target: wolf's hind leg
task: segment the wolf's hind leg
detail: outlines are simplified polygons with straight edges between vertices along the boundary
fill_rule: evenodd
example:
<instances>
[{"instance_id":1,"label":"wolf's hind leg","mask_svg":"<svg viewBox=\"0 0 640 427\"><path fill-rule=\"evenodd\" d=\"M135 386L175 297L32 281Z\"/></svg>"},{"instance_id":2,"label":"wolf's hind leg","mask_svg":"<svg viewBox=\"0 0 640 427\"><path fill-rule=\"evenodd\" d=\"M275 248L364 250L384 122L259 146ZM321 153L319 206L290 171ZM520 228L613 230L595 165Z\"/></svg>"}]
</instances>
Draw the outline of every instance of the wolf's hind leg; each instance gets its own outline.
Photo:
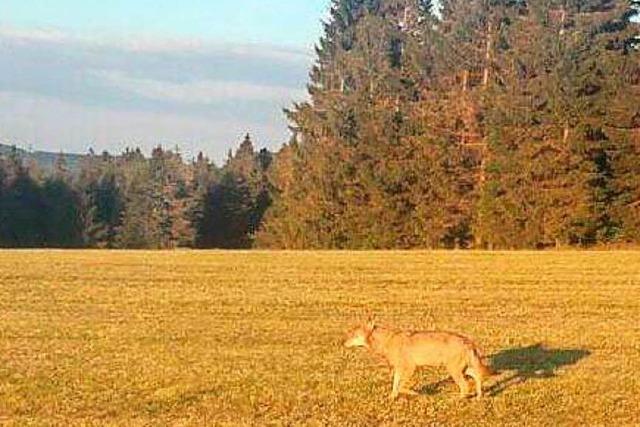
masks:
<instances>
[{"instance_id":1,"label":"wolf's hind leg","mask_svg":"<svg viewBox=\"0 0 640 427\"><path fill-rule=\"evenodd\" d=\"M466 372L468 375L472 377L475 383L476 394L476 398L479 399L481 398L483 394L482 387L482 375L474 369L473 368L469 368Z\"/></svg>"},{"instance_id":2,"label":"wolf's hind leg","mask_svg":"<svg viewBox=\"0 0 640 427\"><path fill-rule=\"evenodd\" d=\"M460 397L465 398L469 396L469 386L464 374L464 370L457 366L449 366L448 371L458 386L460 390Z\"/></svg>"}]
</instances>

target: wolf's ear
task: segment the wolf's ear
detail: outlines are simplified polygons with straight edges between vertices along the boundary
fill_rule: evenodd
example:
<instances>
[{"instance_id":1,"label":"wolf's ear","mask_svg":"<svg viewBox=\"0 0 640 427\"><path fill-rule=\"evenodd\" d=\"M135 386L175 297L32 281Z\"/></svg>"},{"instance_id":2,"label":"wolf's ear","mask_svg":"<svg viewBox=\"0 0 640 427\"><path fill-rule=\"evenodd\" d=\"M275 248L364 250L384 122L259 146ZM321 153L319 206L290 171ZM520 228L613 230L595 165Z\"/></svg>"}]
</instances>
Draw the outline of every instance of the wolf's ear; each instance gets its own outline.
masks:
<instances>
[{"instance_id":1,"label":"wolf's ear","mask_svg":"<svg viewBox=\"0 0 640 427\"><path fill-rule=\"evenodd\" d=\"M375 317L372 314L368 319L366 323L366 329L370 331L372 331L375 329L376 325Z\"/></svg>"}]
</instances>

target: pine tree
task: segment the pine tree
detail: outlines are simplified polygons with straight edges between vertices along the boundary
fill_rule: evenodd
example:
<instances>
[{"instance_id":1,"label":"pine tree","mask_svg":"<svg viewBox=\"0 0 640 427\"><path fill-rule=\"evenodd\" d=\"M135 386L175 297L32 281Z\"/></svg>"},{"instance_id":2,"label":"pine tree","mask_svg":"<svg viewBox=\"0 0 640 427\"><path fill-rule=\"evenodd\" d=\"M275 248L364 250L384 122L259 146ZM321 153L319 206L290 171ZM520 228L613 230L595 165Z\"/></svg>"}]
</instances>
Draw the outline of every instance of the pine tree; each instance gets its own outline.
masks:
<instances>
[{"instance_id":1,"label":"pine tree","mask_svg":"<svg viewBox=\"0 0 640 427\"><path fill-rule=\"evenodd\" d=\"M117 245L122 248L141 249L147 248L158 249L162 247L162 232L161 228L162 216L162 206L158 198L157 182L155 180L149 163L138 149L125 152L119 164L122 169L124 207L122 214L121 223L117 231Z\"/></svg>"},{"instance_id":2,"label":"pine tree","mask_svg":"<svg viewBox=\"0 0 640 427\"><path fill-rule=\"evenodd\" d=\"M277 152L266 173L267 185L270 192L271 206L265 213L264 223L257 236L257 246L264 248L301 248L305 246L304 231L296 221L299 215L292 211L300 204L290 202L295 200L294 192L296 188L294 180L294 165L295 152L298 148L294 137L290 143L285 145Z\"/></svg>"},{"instance_id":3,"label":"pine tree","mask_svg":"<svg viewBox=\"0 0 640 427\"><path fill-rule=\"evenodd\" d=\"M261 228L266 214L268 210L272 205L273 201L272 193L274 192L269 179L269 171L273 162L273 153L266 149L261 149L256 158L256 180L254 188L252 213L250 219L249 231L254 241Z\"/></svg>"},{"instance_id":4,"label":"pine tree","mask_svg":"<svg viewBox=\"0 0 640 427\"><path fill-rule=\"evenodd\" d=\"M2 224L0 228L0 243L6 247L19 247L26 248L43 247L45 243L46 221L47 210L43 200L42 190L38 183L33 179L23 164L22 159L16 155L9 158L10 179L6 185L3 194L1 218Z\"/></svg>"},{"instance_id":5,"label":"pine tree","mask_svg":"<svg viewBox=\"0 0 640 427\"><path fill-rule=\"evenodd\" d=\"M212 186L208 191L205 200L203 216L198 226L196 245L201 248L217 248L230 249L249 248L251 244L249 229L251 210L252 206L249 187L242 177L228 171L223 174L220 181Z\"/></svg>"},{"instance_id":6,"label":"pine tree","mask_svg":"<svg viewBox=\"0 0 640 427\"><path fill-rule=\"evenodd\" d=\"M8 185L8 181L9 173L6 159L0 154L0 247L5 247L6 245L5 239L7 239L8 231L6 228L7 221L7 217L9 213L7 209L7 202L5 201L5 197L6 189Z\"/></svg>"},{"instance_id":7,"label":"pine tree","mask_svg":"<svg viewBox=\"0 0 640 427\"><path fill-rule=\"evenodd\" d=\"M190 202L193 176L189 168L184 163L177 149L173 151L167 151L159 146L153 150L149 161L152 175L151 181L154 203L160 216L159 222L160 244L161 248L172 248L188 246L192 246L195 238L193 224L190 217L191 207Z\"/></svg>"},{"instance_id":8,"label":"pine tree","mask_svg":"<svg viewBox=\"0 0 640 427\"><path fill-rule=\"evenodd\" d=\"M67 166L65 156L61 153L55 160L53 174L45 180L42 189L43 204L45 208L46 216L44 220L45 228L43 245L49 247L61 247L66 248L81 247L83 243L83 222L80 196L73 186L71 174Z\"/></svg>"},{"instance_id":9,"label":"pine tree","mask_svg":"<svg viewBox=\"0 0 640 427\"><path fill-rule=\"evenodd\" d=\"M105 151L102 155L98 156L92 153L84 158L81 163L81 169L79 179L79 186L82 191L82 209L84 213L84 230L86 246L102 248L114 248L117 244L117 232L121 224L122 212L124 205L121 187L119 181L116 160Z\"/></svg>"},{"instance_id":10,"label":"pine tree","mask_svg":"<svg viewBox=\"0 0 640 427\"><path fill-rule=\"evenodd\" d=\"M484 136L481 197L476 224L477 237L491 246L514 247L522 246L531 247L564 244L588 244L596 241L606 219L598 205L605 204L607 163L603 158L606 137L602 129L602 108L599 100L612 101L605 85L611 82L603 68L610 63L604 54L608 44L598 37L611 15L611 2L601 2L599 10L593 1L588 5L584 2L573 5L564 2L556 6L546 1L532 1L509 12L500 14L502 23L493 37L494 42L490 55L490 76L479 105L482 112L481 132ZM609 17L605 19L602 8L607 8Z\"/></svg>"},{"instance_id":11,"label":"pine tree","mask_svg":"<svg viewBox=\"0 0 640 427\"><path fill-rule=\"evenodd\" d=\"M281 191L276 204L286 205L291 217L286 222L287 229L296 235L284 236L275 223L267 223L266 228L283 240L304 247L352 247L363 248L411 246L420 238L409 221L415 210L415 193L405 185L412 179L403 175L412 173L406 166L415 159L416 146L410 142L416 135L416 128L406 119L411 115L427 72L417 71L414 62L420 59L410 54L412 44L417 46L429 11L428 3L411 1L343 2L334 2L330 22L325 25L325 34L317 50L318 60L311 74L311 102L298 105L288 113L298 140L290 166L295 188L291 191Z\"/></svg>"},{"instance_id":12,"label":"pine tree","mask_svg":"<svg viewBox=\"0 0 640 427\"><path fill-rule=\"evenodd\" d=\"M607 76L609 81L614 81L608 91L613 99L603 99L602 104L608 107L605 125L608 151L601 161L604 166L608 185L602 205L610 226L604 236L610 240L617 240L636 243L640 242L640 183L638 179L640 170L640 73L640 25L631 19L638 17L640 10L640 1L631 1L633 8L620 6L617 12L618 19L609 20L603 27L608 45L614 49L609 50Z\"/></svg>"},{"instance_id":13,"label":"pine tree","mask_svg":"<svg viewBox=\"0 0 640 427\"><path fill-rule=\"evenodd\" d=\"M208 189L201 200L202 205L197 234L197 246L202 247L231 248L247 248L252 246L257 233L261 226L263 217L271 204L271 192L267 175L272 159L271 153L266 150L261 150L256 154L250 135L246 135L236 152L229 154L228 159L222 170L220 179L210 184Z\"/></svg>"},{"instance_id":14,"label":"pine tree","mask_svg":"<svg viewBox=\"0 0 640 427\"><path fill-rule=\"evenodd\" d=\"M209 190L218 180L218 170L202 152L200 152L191 166L193 173L193 177L191 193L187 215L190 225L194 232L192 243L193 245L202 247L201 243L206 239L202 234L205 230L202 226L207 207Z\"/></svg>"}]
</instances>

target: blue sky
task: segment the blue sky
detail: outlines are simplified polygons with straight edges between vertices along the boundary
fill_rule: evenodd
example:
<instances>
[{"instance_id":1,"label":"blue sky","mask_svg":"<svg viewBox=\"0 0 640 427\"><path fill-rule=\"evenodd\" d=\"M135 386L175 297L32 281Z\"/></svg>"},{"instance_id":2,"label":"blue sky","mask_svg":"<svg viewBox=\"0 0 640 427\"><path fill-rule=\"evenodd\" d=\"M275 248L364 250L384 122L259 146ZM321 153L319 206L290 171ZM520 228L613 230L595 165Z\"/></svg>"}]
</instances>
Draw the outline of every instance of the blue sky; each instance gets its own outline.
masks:
<instances>
[{"instance_id":1,"label":"blue sky","mask_svg":"<svg viewBox=\"0 0 640 427\"><path fill-rule=\"evenodd\" d=\"M287 125L281 110L306 97L305 88L308 70L313 60L313 46L321 30L320 20L326 15L329 0L13 0L0 0L0 142L53 151L86 152L89 147L116 152L135 144L148 151L158 143L168 146L179 145L187 156L203 151L218 161L250 131L258 145L276 149L288 139Z\"/></svg>"},{"instance_id":2,"label":"blue sky","mask_svg":"<svg viewBox=\"0 0 640 427\"><path fill-rule=\"evenodd\" d=\"M249 42L304 46L314 42L320 32L320 19L328 9L328 0L137 0L1 0L0 5L0 23L21 27L53 27L82 33L97 32L102 34L115 33L141 33L180 37L195 37L224 42Z\"/></svg>"}]
</instances>

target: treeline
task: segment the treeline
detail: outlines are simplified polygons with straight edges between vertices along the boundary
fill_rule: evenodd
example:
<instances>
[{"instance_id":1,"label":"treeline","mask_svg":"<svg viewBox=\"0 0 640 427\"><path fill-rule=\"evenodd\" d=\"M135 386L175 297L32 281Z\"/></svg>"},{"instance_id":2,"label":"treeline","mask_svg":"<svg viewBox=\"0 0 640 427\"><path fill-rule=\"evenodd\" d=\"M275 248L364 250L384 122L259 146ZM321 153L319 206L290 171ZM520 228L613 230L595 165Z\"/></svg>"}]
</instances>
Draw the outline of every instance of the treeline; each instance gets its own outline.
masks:
<instances>
[{"instance_id":1,"label":"treeline","mask_svg":"<svg viewBox=\"0 0 640 427\"><path fill-rule=\"evenodd\" d=\"M311 74L310 101L295 105L288 113L296 138L276 156L273 173L277 195L258 240L264 246L292 248L534 248L640 241L640 96L639 25L633 21L640 1L619 0L441 0L438 14L429 0L334 0Z\"/></svg>"},{"instance_id":2,"label":"treeline","mask_svg":"<svg viewBox=\"0 0 640 427\"><path fill-rule=\"evenodd\" d=\"M220 169L201 156L186 164L178 153L157 148L148 159L136 150L118 156L92 155L85 158L79 177L72 178L61 163L50 177L41 177L15 159L6 158L0 166L0 244L6 246L77 246L119 248L155 248L194 247L245 248L255 246L270 248L536 248L640 242L640 39L636 22L640 0L441 0L437 14L430 0L334 0L310 75L309 100L286 111L294 138L277 153L255 152L248 138Z\"/></svg>"},{"instance_id":3,"label":"treeline","mask_svg":"<svg viewBox=\"0 0 640 427\"><path fill-rule=\"evenodd\" d=\"M235 153L231 154L223 167L219 168L201 154L192 163L186 163L178 152L156 147L148 158L138 150L129 150L117 156L91 153L82 159L79 172L72 174L61 155L57 160L52 173L42 174L34 162L26 163L17 149L0 159L0 247L117 248L170 248L185 247L208 248L247 248L252 246L256 232L264 214L271 202L266 173L273 157L267 150L256 152L248 135Z\"/></svg>"}]
</instances>

